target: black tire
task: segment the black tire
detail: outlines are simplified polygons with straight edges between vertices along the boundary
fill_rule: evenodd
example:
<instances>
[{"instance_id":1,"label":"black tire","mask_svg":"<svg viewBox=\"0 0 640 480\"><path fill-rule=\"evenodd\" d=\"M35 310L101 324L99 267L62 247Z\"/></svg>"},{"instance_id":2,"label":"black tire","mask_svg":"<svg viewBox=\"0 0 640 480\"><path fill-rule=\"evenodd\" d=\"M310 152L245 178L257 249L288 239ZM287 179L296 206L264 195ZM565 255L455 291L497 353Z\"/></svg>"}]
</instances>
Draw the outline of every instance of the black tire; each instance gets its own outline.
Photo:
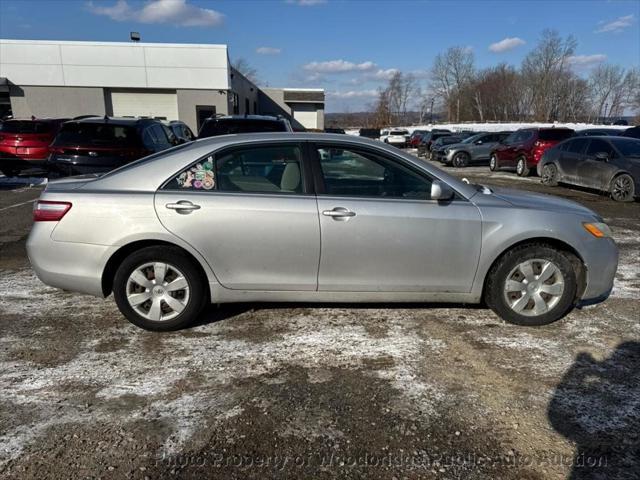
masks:
<instances>
[{"instance_id":1,"label":"black tire","mask_svg":"<svg viewBox=\"0 0 640 480\"><path fill-rule=\"evenodd\" d=\"M489 165L489 169L492 171L496 171L500 168L499 165L497 157L495 154L492 154L490 158Z\"/></svg>"},{"instance_id":2,"label":"black tire","mask_svg":"<svg viewBox=\"0 0 640 480\"><path fill-rule=\"evenodd\" d=\"M610 195L613 200L619 202L630 202L634 201L635 193L635 185L633 177L628 174L620 174L612 180L610 188Z\"/></svg>"},{"instance_id":3,"label":"black tire","mask_svg":"<svg viewBox=\"0 0 640 480\"><path fill-rule=\"evenodd\" d=\"M543 165L541 173L541 183L550 186L558 186L558 173L556 165L552 163L548 163Z\"/></svg>"},{"instance_id":4,"label":"black tire","mask_svg":"<svg viewBox=\"0 0 640 480\"><path fill-rule=\"evenodd\" d=\"M122 314L133 324L144 329L154 331L169 331L183 328L193 323L197 318L208 301L208 287L206 279L192 260L183 251L176 247L158 246L152 246L137 251L126 257L117 270L114 277L113 287L114 297L117 305ZM184 309L173 318L166 320L151 320L141 315L132 307L127 298L127 291L130 275L142 265L155 262L164 263L180 271L187 281L189 296ZM163 306L167 307L166 301Z\"/></svg>"},{"instance_id":5,"label":"black tire","mask_svg":"<svg viewBox=\"0 0 640 480\"><path fill-rule=\"evenodd\" d=\"M462 168L467 166L469 162L469 155L465 152L459 152L454 155L454 156L452 160L452 165L457 168Z\"/></svg>"},{"instance_id":6,"label":"black tire","mask_svg":"<svg viewBox=\"0 0 640 480\"><path fill-rule=\"evenodd\" d=\"M575 305L577 285L576 273L572 260L571 254L564 252L545 244L533 243L519 246L512 249L498 259L488 274L485 286L485 302L496 314L509 323L524 326L541 326L555 322L571 311ZM507 302L505 290L505 285L511 272L521 263L534 259L538 259L551 262L557 267L564 283L564 289L557 302L545 313L538 315L523 315L516 312Z\"/></svg>"},{"instance_id":7,"label":"black tire","mask_svg":"<svg viewBox=\"0 0 640 480\"><path fill-rule=\"evenodd\" d=\"M516 167L516 171L517 175L521 177L525 177L529 176L530 172L530 170L527 164L526 158L524 157L519 157L517 160Z\"/></svg>"}]
</instances>

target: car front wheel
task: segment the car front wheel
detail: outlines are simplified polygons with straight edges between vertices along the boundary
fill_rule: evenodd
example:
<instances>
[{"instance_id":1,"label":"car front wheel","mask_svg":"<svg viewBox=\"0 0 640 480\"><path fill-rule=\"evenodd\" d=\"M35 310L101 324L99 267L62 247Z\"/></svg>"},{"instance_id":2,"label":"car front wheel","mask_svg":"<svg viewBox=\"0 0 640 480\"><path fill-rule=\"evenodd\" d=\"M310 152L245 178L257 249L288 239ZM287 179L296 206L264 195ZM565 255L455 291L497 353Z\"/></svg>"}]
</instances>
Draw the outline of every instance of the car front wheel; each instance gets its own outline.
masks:
<instances>
[{"instance_id":1,"label":"car front wheel","mask_svg":"<svg viewBox=\"0 0 640 480\"><path fill-rule=\"evenodd\" d=\"M459 168L466 167L468 163L469 159L467 154L463 152L458 152L460 153L456 153L452 160L453 166Z\"/></svg>"},{"instance_id":2,"label":"car front wheel","mask_svg":"<svg viewBox=\"0 0 640 480\"><path fill-rule=\"evenodd\" d=\"M490 158L489 167L491 171L495 171L498 170L499 167L497 158L495 154L492 154Z\"/></svg>"},{"instance_id":3,"label":"car front wheel","mask_svg":"<svg viewBox=\"0 0 640 480\"><path fill-rule=\"evenodd\" d=\"M531 244L514 248L499 259L489 274L485 291L485 301L501 318L510 323L527 326L537 326L549 324L561 318L573 308L575 302L577 283L575 270L568 254L543 244Z\"/></svg>"},{"instance_id":4,"label":"car front wheel","mask_svg":"<svg viewBox=\"0 0 640 480\"><path fill-rule=\"evenodd\" d=\"M206 295L206 283L191 259L178 248L154 246L142 249L128 256L122 263L116 272L114 279L114 298L121 312L129 321L137 326L148 330L163 331L180 329L192 323L198 316L205 305Z\"/></svg>"}]
</instances>

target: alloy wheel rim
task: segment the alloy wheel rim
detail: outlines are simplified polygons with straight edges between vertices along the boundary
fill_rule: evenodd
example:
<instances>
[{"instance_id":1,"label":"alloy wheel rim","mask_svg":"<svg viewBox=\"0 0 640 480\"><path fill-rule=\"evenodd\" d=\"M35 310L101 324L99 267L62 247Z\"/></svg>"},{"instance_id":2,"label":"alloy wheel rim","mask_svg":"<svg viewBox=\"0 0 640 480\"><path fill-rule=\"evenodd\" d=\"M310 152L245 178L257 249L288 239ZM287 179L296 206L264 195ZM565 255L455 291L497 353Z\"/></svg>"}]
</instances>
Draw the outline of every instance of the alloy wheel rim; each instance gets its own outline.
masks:
<instances>
[{"instance_id":1,"label":"alloy wheel rim","mask_svg":"<svg viewBox=\"0 0 640 480\"><path fill-rule=\"evenodd\" d=\"M551 165L546 165L543 167L542 176L542 182L544 183L548 183L552 181L555 175L555 169L556 168Z\"/></svg>"},{"instance_id":2,"label":"alloy wheel rim","mask_svg":"<svg viewBox=\"0 0 640 480\"><path fill-rule=\"evenodd\" d=\"M183 273L173 265L163 262L150 262L137 267L130 275L127 281L126 290L127 301L136 313L149 320L156 321L167 321L176 317L187 307L190 297L190 290L188 282Z\"/></svg>"},{"instance_id":3,"label":"alloy wheel rim","mask_svg":"<svg viewBox=\"0 0 640 480\"><path fill-rule=\"evenodd\" d=\"M495 169L496 165L496 160L494 156L492 156L490 160L490 165L491 169Z\"/></svg>"},{"instance_id":4,"label":"alloy wheel rim","mask_svg":"<svg viewBox=\"0 0 640 480\"><path fill-rule=\"evenodd\" d=\"M561 299L565 286L564 278L558 266L549 260L541 259L531 259L520 263L509 272L504 285L503 294L508 306L515 312L520 315L532 317L542 315L552 310Z\"/></svg>"},{"instance_id":5,"label":"alloy wheel rim","mask_svg":"<svg viewBox=\"0 0 640 480\"><path fill-rule=\"evenodd\" d=\"M454 165L458 167L462 167L464 164L464 155L462 154L457 154L454 159Z\"/></svg>"},{"instance_id":6,"label":"alloy wheel rim","mask_svg":"<svg viewBox=\"0 0 640 480\"><path fill-rule=\"evenodd\" d=\"M612 192L613 197L620 200L624 200L628 199L631 193L632 183L631 179L626 176L620 176L615 180Z\"/></svg>"},{"instance_id":7,"label":"alloy wheel rim","mask_svg":"<svg viewBox=\"0 0 640 480\"><path fill-rule=\"evenodd\" d=\"M523 168L524 168L522 160L519 160L517 164L517 173L520 174L523 172Z\"/></svg>"}]
</instances>

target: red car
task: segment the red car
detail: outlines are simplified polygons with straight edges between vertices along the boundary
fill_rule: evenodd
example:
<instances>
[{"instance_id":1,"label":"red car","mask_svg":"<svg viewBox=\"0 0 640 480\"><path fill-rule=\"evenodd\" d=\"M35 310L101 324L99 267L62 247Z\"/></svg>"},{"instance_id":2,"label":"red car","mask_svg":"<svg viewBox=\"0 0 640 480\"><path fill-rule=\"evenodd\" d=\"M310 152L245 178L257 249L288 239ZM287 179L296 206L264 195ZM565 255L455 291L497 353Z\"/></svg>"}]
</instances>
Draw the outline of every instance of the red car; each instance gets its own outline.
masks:
<instances>
[{"instance_id":1,"label":"red car","mask_svg":"<svg viewBox=\"0 0 640 480\"><path fill-rule=\"evenodd\" d=\"M11 176L23 170L42 166L49 155L49 146L57 133L61 124L68 119L41 119L23 120L11 119L0 123L0 169L6 176Z\"/></svg>"},{"instance_id":2,"label":"red car","mask_svg":"<svg viewBox=\"0 0 640 480\"><path fill-rule=\"evenodd\" d=\"M421 139L424 134L428 133L428 130L414 130L410 136L408 142L409 146L413 148L418 148Z\"/></svg>"},{"instance_id":3,"label":"red car","mask_svg":"<svg viewBox=\"0 0 640 480\"><path fill-rule=\"evenodd\" d=\"M536 167L544 152L551 147L564 140L574 135L574 130L567 128L526 128L515 131L500 143L500 145L493 149L490 156L490 170L495 171L503 167L511 168L515 167L516 171L519 176L528 176L531 171L536 171Z\"/></svg>"}]
</instances>

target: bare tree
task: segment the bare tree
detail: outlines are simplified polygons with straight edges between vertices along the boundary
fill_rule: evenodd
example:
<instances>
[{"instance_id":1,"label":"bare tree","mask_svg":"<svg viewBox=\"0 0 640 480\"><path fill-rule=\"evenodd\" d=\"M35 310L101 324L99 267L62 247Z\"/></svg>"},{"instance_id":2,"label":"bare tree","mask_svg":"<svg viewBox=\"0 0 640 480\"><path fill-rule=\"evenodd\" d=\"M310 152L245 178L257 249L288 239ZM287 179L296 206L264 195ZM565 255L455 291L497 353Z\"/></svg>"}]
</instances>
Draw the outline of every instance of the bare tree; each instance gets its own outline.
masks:
<instances>
[{"instance_id":1,"label":"bare tree","mask_svg":"<svg viewBox=\"0 0 640 480\"><path fill-rule=\"evenodd\" d=\"M473 78L475 69L474 64L474 57L472 52L469 48L457 46L449 48L444 54L438 54L435 59L431 71L432 88L441 96L447 107L447 115L449 120L460 121L460 116L464 90L469 84ZM455 110L455 118L453 113Z\"/></svg>"},{"instance_id":2,"label":"bare tree","mask_svg":"<svg viewBox=\"0 0 640 480\"><path fill-rule=\"evenodd\" d=\"M239 72L245 77L255 84L259 81L258 77L258 73L257 69L252 66L245 58L239 58L232 62L232 67Z\"/></svg>"},{"instance_id":3,"label":"bare tree","mask_svg":"<svg viewBox=\"0 0 640 480\"><path fill-rule=\"evenodd\" d=\"M410 74L404 74L398 71L392 77L389 81L386 91L386 95L388 100L390 113L393 118L390 120L400 123L405 123L409 104L411 99L416 91L416 84L415 77Z\"/></svg>"},{"instance_id":4,"label":"bare tree","mask_svg":"<svg viewBox=\"0 0 640 480\"><path fill-rule=\"evenodd\" d=\"M559 103L566 92L562 91L562 78L570 73L569 59L575 51L577 43L573 35L563 39L557 31L551 30L545 30L540 41L536 46L524 59L521 70L523 81L527 89L527 96L529 103L529 110L535 120L550 121L557 119Z\"/></svg>"}]
</instances>

